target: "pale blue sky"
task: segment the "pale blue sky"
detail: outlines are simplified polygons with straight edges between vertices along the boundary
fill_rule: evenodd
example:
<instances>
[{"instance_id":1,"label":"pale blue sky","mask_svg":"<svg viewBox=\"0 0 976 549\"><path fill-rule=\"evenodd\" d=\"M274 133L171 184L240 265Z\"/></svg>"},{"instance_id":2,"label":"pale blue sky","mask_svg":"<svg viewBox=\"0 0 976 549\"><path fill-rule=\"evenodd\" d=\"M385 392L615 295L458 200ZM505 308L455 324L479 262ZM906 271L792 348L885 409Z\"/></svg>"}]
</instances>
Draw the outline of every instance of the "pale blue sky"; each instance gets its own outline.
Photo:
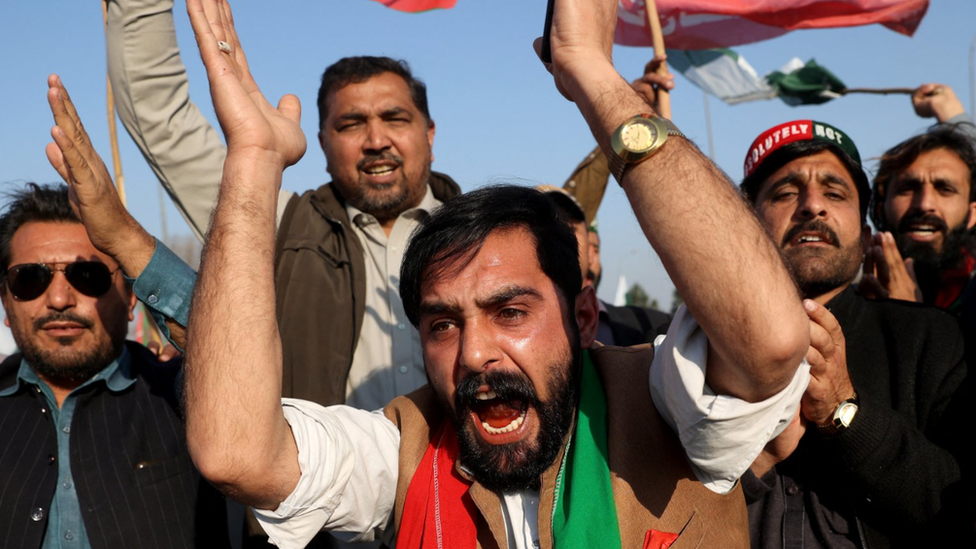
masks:
<instances>
[{"instance_id":1,"label":"pale blue sky","mask_svg":"<svg viewBox=\"0 0 976 549\"><path fill-rule=\"evenodd\" d=\"M510 180L561 184L575 165L593 147L593 139L574 106L560 96L532 52L530 43L541 31L545 7L543 0L459 0L456 9L404 15L367 0L298 0L286 2L233 2L238 29L258 83L273 102L284 93L297 93L305 108L303 124L310 141L305 159L285 173L285 187L299 191L325 183L324 158L316 145L315 96L323 67L344 55L376 54L408 59L417 75L428 83L431 113L437 124L434 169L450 174L467 190L489 182ZM105 50L100 1L0 2L0 109L0 183L47 182L59 179L43 155L52 122L45 98L47 74L61 73L101 154L109 155L105 108ZM940 0L934 2L913 39L878 26L831 30L798 31L767 42L735 48L762 74L777 68L792 57L815 58L852 87L916 86L929 80L952 85L969 108L969 46L976 28L976 4L970 0ZM791 108L777 100L730 106L710 98L716 161L737 182L746 148L758 133L779 122L799 118L821 119L847 131L857 142L863 158L872 159L894 143L925 128L928 122L916 117L906 96L851 96L820 106ZM599 215L606 271L599 296L611 300L620 272L631 282L638 281L667 308L673 289L659 262L642 235L621 191L612 182ZM131 210L154 233L160 230L157 182L122 127L118 127ZM702 93L679 76L673 100L673 120L708 153ZM205 78L181 0L176 7L177 32L191 79L191 94L205 112L212 113ZM651 50L620 47L615 54L616 65L628 80L638 76ZM189 233L179 214L167 204L169 233Z\"/></svg>"}]
</instances>

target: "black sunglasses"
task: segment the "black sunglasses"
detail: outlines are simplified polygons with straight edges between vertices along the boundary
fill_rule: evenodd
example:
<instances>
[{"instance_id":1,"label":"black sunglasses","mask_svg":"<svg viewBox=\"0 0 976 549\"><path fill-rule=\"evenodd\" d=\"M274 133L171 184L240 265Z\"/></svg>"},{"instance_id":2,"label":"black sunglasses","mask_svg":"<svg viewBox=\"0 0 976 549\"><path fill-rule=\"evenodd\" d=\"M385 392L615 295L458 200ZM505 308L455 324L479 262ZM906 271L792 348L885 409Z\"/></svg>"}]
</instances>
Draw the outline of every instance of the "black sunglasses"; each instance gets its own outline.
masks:
<instances>
[{"instance_id":1,"label":"black sunglasses","mask_svg":"<svg viewBox=\"0 0 976 549\"><path fill-rule=\"evenodd\" d=\"M55 271L62 272L73 288L82 294L91 297L98 297L104 295L112 286L112 275L117 271L111 271L104 263L88 261L80 261L67 264L60 268L41 263L21 264L11 267L6 275L7 286L14 298L21 301L29 301L38 298L46 291L53 279Z\"/></svg>"}]
</instances>

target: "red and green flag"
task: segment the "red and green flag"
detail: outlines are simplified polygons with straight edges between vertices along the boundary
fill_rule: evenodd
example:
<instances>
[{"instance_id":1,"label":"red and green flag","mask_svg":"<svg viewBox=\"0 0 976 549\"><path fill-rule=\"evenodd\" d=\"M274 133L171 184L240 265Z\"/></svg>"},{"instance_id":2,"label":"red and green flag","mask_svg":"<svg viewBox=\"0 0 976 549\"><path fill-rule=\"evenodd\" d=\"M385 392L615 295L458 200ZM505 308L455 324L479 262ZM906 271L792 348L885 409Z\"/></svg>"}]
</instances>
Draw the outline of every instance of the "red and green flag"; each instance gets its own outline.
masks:
<instances>
[{"instance_id":1,"label":"red and green flag","mask_svg":"<svg viewBox=\"0 0 976 549\"><path fill-rule=\"evenodd\" d=\"M897 32L911 36L916 30L928 7L928 0L847 0L842 2L835 0L657 0L657 4L664 40L668 48L695 50L727 47L770 39L797 29L828 28L881 24ZM651 39L643 0L619 0L620 6L615 41L619 44L633 46L651 46Z\"/></svg>"}]
</instances>

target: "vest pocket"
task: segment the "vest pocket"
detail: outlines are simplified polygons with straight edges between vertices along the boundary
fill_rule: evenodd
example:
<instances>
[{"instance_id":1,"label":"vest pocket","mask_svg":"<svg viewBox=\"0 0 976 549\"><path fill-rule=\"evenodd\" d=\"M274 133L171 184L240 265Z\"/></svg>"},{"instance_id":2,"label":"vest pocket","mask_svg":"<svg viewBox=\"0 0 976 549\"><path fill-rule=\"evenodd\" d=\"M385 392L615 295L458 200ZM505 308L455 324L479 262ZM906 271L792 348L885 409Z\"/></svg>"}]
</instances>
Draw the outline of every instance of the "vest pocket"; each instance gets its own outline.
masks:
<instances>
[{"instance_id":1,"label":"vest pocket","mask_svg":"<svg viewBox=\"0 0 976 549\"><path fill-rule=\"evenodd\" d=\"M154 460L142 460L137 462L134 467L136 482L138 486L149 486L176 476L184 474L191 473L195 471L191 458L187 455L183 455L174 457Z\"/></svg>"}]
</instances>

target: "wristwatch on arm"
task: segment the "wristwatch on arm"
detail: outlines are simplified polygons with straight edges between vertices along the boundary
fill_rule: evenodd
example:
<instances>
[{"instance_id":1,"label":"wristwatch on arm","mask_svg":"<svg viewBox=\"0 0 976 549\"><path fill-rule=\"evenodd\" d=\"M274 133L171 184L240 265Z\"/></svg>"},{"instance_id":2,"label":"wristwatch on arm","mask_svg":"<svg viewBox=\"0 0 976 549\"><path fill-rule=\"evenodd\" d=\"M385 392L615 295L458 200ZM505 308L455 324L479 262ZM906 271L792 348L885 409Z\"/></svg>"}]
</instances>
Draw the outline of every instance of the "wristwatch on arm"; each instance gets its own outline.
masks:
<instances>
[{"instance_id":1,"label":"wristwatch on arm","mask_svg":"<svg viewBox=\"0 0 976 549\"><path fill-rule=\"evenodd\" d=\"M609 169L617 181L621 185L624 173L629 166L637 164L645 160L657 152L667 141L670 136L686 138L670 120L650 114L639 114L625 121L616 129L611 138L612 154L608 156Z\"/></svg>"},{"instance_id":2,"label":"wristwatch on arm","mask_svg":"<svg viewBox=\"0 0 976 549\"><path fill-rule=\"evenodd\" d=\"M852 397L845 400L840 403L835 410L833 415L827 423L823 424L817 425L817 429L821 434L829 436L836 435L849 428L858 410L858 398L856 392Z\"/></svg>"}]
</instances>

